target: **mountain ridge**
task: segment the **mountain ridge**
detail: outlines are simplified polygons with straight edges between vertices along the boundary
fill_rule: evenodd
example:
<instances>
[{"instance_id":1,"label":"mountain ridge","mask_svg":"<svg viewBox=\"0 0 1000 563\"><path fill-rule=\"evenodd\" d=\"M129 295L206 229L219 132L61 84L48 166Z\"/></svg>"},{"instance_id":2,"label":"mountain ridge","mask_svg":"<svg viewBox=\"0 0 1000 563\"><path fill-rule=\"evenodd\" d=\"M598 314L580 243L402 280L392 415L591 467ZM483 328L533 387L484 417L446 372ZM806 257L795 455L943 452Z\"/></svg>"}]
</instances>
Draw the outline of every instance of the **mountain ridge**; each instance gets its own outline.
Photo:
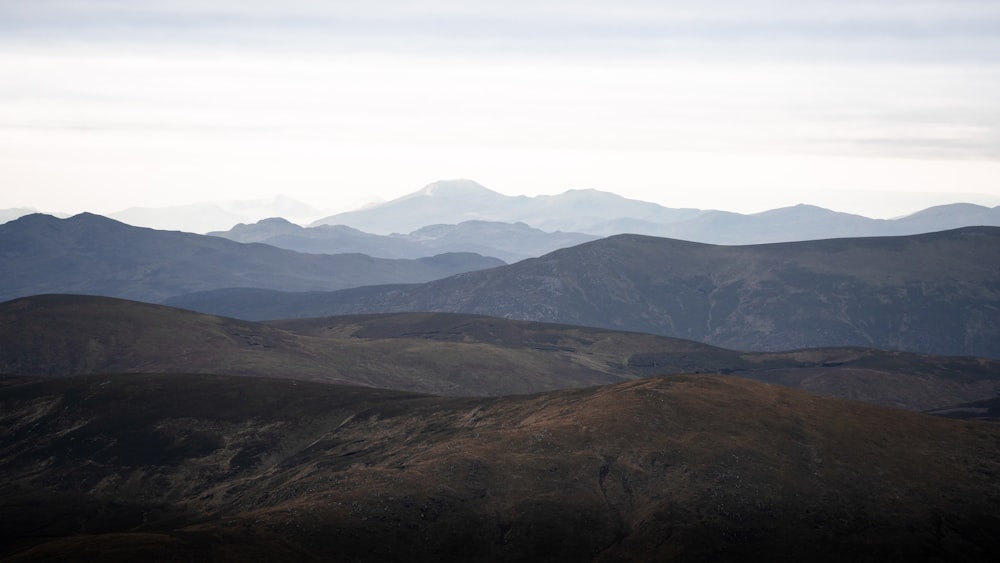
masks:
<instances>
[{"instance_id":1,"label":"mountain ridge","mask_svg":"<svg viewBox=\"0 0 1000 563\"><path fill-rule=\"evenodd\" d=\"M232 230L237 225L279 216L315 227L324 224L342 224L370 234L383 236L414 231L432 224L457 224L465 221L522 222L545 232L577 232L597 237L626 233L642 234L716 244L752 244L856 236L896 236L952 229L968 226L1000 226L1000 206L989 207L967 203L939 205L892 219L878 219L826 209L805 203L749 214L709 209L671 208L655 203L629 199L614 193L593 189L570 189L558 195L506 196L470 180L441 180L393 200L375 203L313 221L318 210L280 195L272 200L252 200L193 204L181 207L132 209L129 218L119 211L112 216L140 226L197 232ZM228 216L214 222L212 227L190 227L188 217ZM7 211L11 218L22 215L24 210L0 210L0 223Z\"/></svg>"},{"instance_id":2,"label":"mountain ridge","mask_svg":"<svg viewBox=\"0 0 1000 563\"><path fill-rule=\"evenodd\" d=\"M376 235L343 225L326 225L304 228L280 218L270 218L251 225L240 224L227 231L206 233L239 242L258 242L301 252L331 254L358 252L375 257L412 259L448 252L470 252L498 258L508 263L539 256L558 249L594 240L600 237L581 233L547 232L534 228L522 222L510 223L475 220L469 220L456 224L435 224L424 226L407 234Z\"/></svg>"},{"instance_id":3,"label":"mountain ridge","mask_svg":"<svg viewBox=\"0 0 1000 563\"><path fill-rule=\"evenodd\" d=\"M312 222L313 227L325 224L343 224L373 234L409 232L431 223L450 224L472 219L513 223L519 221L545 231L568 231L600 236L631 233L682 239L715 244L750 244L780 242L849 236L896 236L982 225L1000 226L1000 206L992 208L970 204L943 205L895 219L875 219L803 204L750 214L685 208L670 208L654 203L628 199L614 193L591 189L573 189L557 195L523 196L505 196L469 180L439 181L410 194L363 209L333 215Z\"/></svg>"},{"instance_id":4,"label":"mountain ridge","mask_svg":"<svg viewBox=\"0 0 1000 563\"><path fill-rule=\"evenodd\" d=\"M40 293L89 293L155 301L196 290L229 287L264 287L300 290L316 290L442 277L471 268L492 267L503 264L501 260L468 253L448 254L411 260L378 259L358 254L328 255L305 254L257 243L242 244L217 237L135 227L95 214L83 213L64 220L40 214L28 215L0 226L0 300Z\"/></svg>"},{"instance_id":5,"label":"mountain ridge","mask_svg":"<svg viewBox=\"0 0 1000 563\"><path fill-rule=\"evenodd\" d=\"M720 246L639 235L617 235L498 268L461 274L424 284L369 287L311 296L282 295L289 308L243 301L222 291L169 299L170 305L243 318L288 318L304 308L321 315L414 311L448 311L637 331L696 340L732 349L785 350L806 347L852 345L951 355L1000 356L1000 266L1000 227L972 227L950 231L899 237L868 237L742 246Z\"/></svg>"}]
</instances>

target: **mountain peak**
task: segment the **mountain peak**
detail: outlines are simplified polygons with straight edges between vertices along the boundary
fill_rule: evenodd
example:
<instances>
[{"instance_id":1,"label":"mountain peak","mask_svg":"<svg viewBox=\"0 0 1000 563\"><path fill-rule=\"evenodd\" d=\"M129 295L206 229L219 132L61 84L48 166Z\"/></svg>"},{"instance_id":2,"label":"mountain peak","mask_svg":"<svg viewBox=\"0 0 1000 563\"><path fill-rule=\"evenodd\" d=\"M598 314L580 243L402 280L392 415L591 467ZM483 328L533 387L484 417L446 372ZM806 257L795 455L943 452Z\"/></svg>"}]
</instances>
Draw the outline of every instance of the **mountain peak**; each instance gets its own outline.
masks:
<instances>
[{"instance_id":1,"label":"mountain peak","mask_svg":"<svg viewBox=\"0 0 1000 563\"><path fill-rule=\"evenodd\" d=\"M472 196L481 197L485 195L494 196L501 195L489 189L474 181L466 179L455 179L451 180L443 180L432 183L412 195L439 197L465 197Z\"/></svg>"},{"instance_id":2,"label":"mountain peak","mask_svg":"<svg viewBox=\"0 0 1000 563\"><path fill-rule=\"evenodd\" d=\"M269 217L257 221L257 224L262 225L285 226L298 226L290 221L282 217Z\"/></svg>"}]
</instances>

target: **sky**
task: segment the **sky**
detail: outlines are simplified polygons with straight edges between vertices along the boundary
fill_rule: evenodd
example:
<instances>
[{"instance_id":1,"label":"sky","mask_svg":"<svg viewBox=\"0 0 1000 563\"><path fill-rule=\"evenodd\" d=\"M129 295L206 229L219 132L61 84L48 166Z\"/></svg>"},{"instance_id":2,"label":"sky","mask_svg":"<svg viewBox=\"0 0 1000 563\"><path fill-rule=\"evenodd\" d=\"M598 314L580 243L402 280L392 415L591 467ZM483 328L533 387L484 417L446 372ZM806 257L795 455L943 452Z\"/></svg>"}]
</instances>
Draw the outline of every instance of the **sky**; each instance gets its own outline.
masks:
<instances>
[{"instance_id":1,"label":"sky","mask_svg":"<svg viewBox=\"0 0 1000 563\"><path fill-rule=\"evenodd\" d=\"M122 209L285 195L330 211L400 197L439 179L468 178L507 195L536 195L590 188L673 206L752 212L804 202L872 217L895 217L933 205L959 201L1000 206L1000 2L993 0L716 0L712 2L547 0L469 1L339 0L0 0L0 208L29 207L45 211L111 213Z\"/></svg>"}]
</instances>

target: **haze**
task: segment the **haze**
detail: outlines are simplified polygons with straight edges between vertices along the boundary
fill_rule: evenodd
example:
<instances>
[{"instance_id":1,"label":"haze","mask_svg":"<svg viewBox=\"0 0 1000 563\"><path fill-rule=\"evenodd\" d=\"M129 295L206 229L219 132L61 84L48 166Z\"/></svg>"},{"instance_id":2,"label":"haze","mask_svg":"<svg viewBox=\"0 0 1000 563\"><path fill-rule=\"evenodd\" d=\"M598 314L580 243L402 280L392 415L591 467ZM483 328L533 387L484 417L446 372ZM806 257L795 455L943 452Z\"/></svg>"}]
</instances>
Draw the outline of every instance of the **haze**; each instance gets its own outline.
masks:
<instances>
[{"instance_id":1,"label":"haze","mask_svg":"<svg viewBox=\"0 0 1000 563\"><path fill-rule=\"evenodd\" d=\"M891 217L949 201L1000 205L1000 4L992 1L721 1L702 6L683 2L481 2L145 1L0 1L0 208L28 206L50 211L110 213L124 208L284 194L317 206L341 210L377 198L396 198L440 178L468 177L507 195L557 193L573 188L595 188L666 205L750 212L805 202L874 217Z\"/></svg>"}]
</instances>

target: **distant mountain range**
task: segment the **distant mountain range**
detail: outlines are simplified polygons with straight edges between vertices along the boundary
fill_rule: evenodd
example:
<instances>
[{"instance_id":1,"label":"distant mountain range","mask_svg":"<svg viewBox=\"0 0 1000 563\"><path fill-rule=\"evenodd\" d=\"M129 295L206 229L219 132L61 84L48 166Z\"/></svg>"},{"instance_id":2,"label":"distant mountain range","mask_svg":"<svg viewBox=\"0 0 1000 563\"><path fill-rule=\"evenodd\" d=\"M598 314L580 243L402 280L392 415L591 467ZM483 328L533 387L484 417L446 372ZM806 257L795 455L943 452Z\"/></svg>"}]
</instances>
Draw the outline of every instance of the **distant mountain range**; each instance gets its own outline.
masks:
<instances>
[{"instance_id":1,"label":"distant mountain range","mask_svg":"<svg viewBox=\"0 0 1000 563\"><path fill-rule=\"evenodd\" d=\"M425 226L408 234L374 235L341 225L324 225L305 229L282 218L272 218L248 225L240 224L225 232L211 232L207 234L245 243L258 242L301 252L330 254L349 253L360 253L383 258L417 258L449 252L472 252L501 259L508 263L542 255L557 249L595 240L600 237L579 233L548 233L521 223L504 223L472 220L453 225L446 224Z\"/></svg>"},{"instance_id":2,"label":"distant mountain range","mask_svg":"<svg viewBox=\"0 0 1000 563\"><path fill-rule=\"evenodd\" d=\"M225 230L239 223L253 222L270 217L280 216L299 223L307 223L329 213L286 196L278 195L271 198L202 202L162 207L132 207L105 215L130 225L163 230L181 231L201 234L212 230ZM65 219L69 214L31 208L0 209L0 224L31 214L42 213Z\"/></svg>"},{"instance_id":3,"label":"distant mountain range","mask_svg":"<svg viewBox=\"0 0 1000 563\"><path fill-rule=\"evenodd\" d=\"M970 204L957 204L935 207L902 218L890 220L875 219L804 205L778 209L750 215L710 210L666 208L657 204L627 199L611 193L594 190L571 190L559 195L530 197L502 195L469 180L453 180L434 183L410 195L355 211L341 213L318 220L311 225L345 225L365 232L382 234L410 232L430 224L448 224L471 220L499 222L520 222L545 231L565 231L601 236L620 234L642 234L715 244L750 244L867 236L894 236L946 230L968 226L1000 226L1000 206L991 208Z\"/></svg>"},{"instance_id":4,"label":"distant mountain range","mask_svg":"<svg viewBox=\"0 0 1000 563\"><path fill-rule=\"evenodd\" d=\"M949 231L901 237L873 237L743 246L718 246L636 235L619 235L565 249L503 267L461 274L425 284L359 288L332 293L292 294L249 289L212 291L171 298L165 302L178 307L248 319L271 319L341 314L410 311L449 311L537 321L565 323L668 335L740 350L783 350L822 346L865 346L934 354L1000 357L1000 227L973 227Z\"/></svg>"},{"instance_id":5,"label":"distant mountain range","mask_svg":"<svg viewBox=\"0 0 1000 563\"><path fill-rule=\"evenodd\" d=\"M471 180L449 180L433 183L409 195L354 211L341 213L317 220L311 226L341 224L371 233L384 234L413 231L427 225L456 223L472 220L500 222L521 222L546 231L564 231L603 235L606 230L602 225L614 219L623 218L640 221L659 222L674 222L698 216L702 211L694 209L670 209L657 204L627 199L612 193L595 190L571 190L559 195L530 197L524 196L507 196L488 189Z\"/></svg>"},{"instance_id":6,"label":"distant mountain range","mask_svg":"<svg viewBox=\"0 0 1000 563\"><path fill-rule=\"evenodd\" d=\"M806 205L777 209L752 215L692 209L671 209L594 190L572 190L558 196L508 197L465 179L434 183L417 192L389 202L324 218L307 229L279 217L209 233L241 242L260 242L301 252L324 253L358 252L385 258L415 258L443 252L473 252L513 262L610 235L632 233L714 244L737 245L870 236L895 236L939 231L969 226L1000 226L1000 207L990 208L969 204L955 204L935 207L895 220L878 220Z\"/></svg>"},{"instance_id":7,"label":"distant mountain range","mask_svg":"<svg viewBox=\"0 0 1000 563\"><path fill-rule=\"evenodd\" d=\"M406 196L314 220L323 212L304 203L280 196L273 199L203 203L163 208L134 208L115 213L111 217L136 226L212 234L243 242L262 242L289 249L314 253L359 252L386 258L417 258L432 250L474 252L514 261L554 250L553 244L568 246L584 241L582 237L601 237L619 234L641 234L715 244L752 244L848 237L908 235L972 226L1000 226L1000 208L961 203L933 207L896 220L874 219L803 204L749 215L723 211L670 208L597 190L570 190L562 194L532 197L503 195L467 179L436 182ZM0 210L0 223L28 213L28 209ZM442 235L443 226L453 226L451 236ZM538 231L529 236L524 225ZM432 226L436 233L418 232ZM513 225L503 232L502 223ZM311 228L298 227L311 221ZM512 236L511 242L498 246Z\"/></svg>"},{"instance_id":8,"label":"distant mountain range","mask_svg":"<svg viewBox=\"0 0 1000 563\"><path fill-rule=\"evenodd\" d=\"M82 214L66 219L34 214L0 225L0 300L40 293L84 293L128 298L156 302L179 294L226 287L263 287L287 291L329 290L383 283L427 281L466 271L503 265L501 260L469 253L447 253L415 260L381 259L359 254L321 255L299 253L262 244L242 244L216 237L135 227L98 215Z\"/></svg>"}]
</instances>

